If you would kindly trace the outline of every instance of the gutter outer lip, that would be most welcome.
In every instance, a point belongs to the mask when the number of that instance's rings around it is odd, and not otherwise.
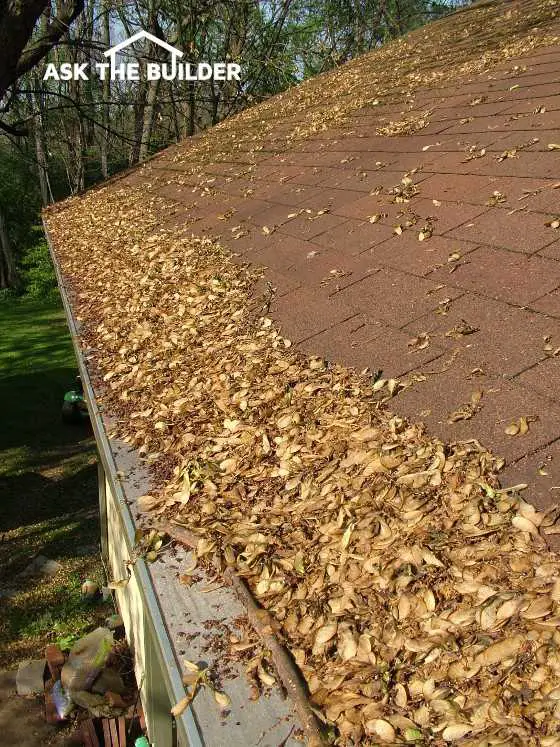
[[[120,511],[128,549],[132,551],[134,544],[135,527],[127,500],[118,477],[113,453],[102,421],[85,361],[82,354],[78,333],[61,271],[59,267],[44,216],[42,216],[42,224],[52,262],[54,267],[68,325],[86,397],[86,401],[100,458],[108,481]],[[156,635],[162,657],[162,668],[166,677],[166,689],[171,701],[176,703],[185,697],[185,689],[181,678],[179,662],[171,644],[160,606],[154,591],[153,584],[144,559],[139,557],[135,563],[139,584],[144,606]],[[204,747],[204,743],[193,712],[190,705],[181,716],[175,719],[177,730],[187,747]]]

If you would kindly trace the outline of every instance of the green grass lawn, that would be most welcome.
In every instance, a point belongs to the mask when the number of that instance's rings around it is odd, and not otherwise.
[[[86,576],[101,580],[101,566],[98,553],[99,526],[98,522],[95,445],[89,426],[70,426],[62,423],[60,413],[64,392],[72,388],[77,371],[72,346],[59,300],[36,301],[13,299],[0,304],[0,586],[2,614],[0,618],[0,667],[39,652],[45,643],[78,635],[93,625],[107,610],[90,605],[81,598],[81,583]],[[38,553],[61,562],[62,568],[53,579],[38,578],[22,579],[17,576]]]

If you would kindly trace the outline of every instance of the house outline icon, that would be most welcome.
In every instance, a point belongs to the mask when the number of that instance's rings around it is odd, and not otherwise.
[[[116,61],[116,55],[122,50],[140,39],[147,39],[168,51],[172,56],[172,64],[175,65],[178,57],[182,57],[184,53],[171,45],[148,32],[144,30],[140,30],[140,31],[104,52],[104,56],[109,57],[111,62],[111,67],[114,68]]]

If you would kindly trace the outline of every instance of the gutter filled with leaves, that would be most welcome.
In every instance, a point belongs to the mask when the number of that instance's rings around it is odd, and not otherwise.
[[[245,580],[259,604],[271,614],[280,640],[287,646],[306,681],[313,706],[328,725],[336,744],[429,743],[556,745],[560,714],[559,558],[547,550],[538,530],[554,523],[554,515],[541,515],[514,492],[497,488],[493,457],[476,442],[446,445],[386,410],[370,379],[295,352],[269,319],[259,316],[251,291],[255,275],[232,262],[220,247],[210,241],[155,228],[165,204],[142,188],[113,189],[100,189],[47,212],[46,220],[65,279],[73,291],[73,313],[78,317],[98,400],[118,423],[118,432],[151,466],[154,490],[140,502],[155,522],[175,520],[197,535],[196,561],[229,568]]]

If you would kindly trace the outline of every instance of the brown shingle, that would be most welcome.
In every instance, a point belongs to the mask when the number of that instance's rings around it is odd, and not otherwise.
[[[445,22],[450,34],[426,46],[424,30],[281,95],[207,133],[170,149],[115,184],[121,186],[148,183],[147,192],[171,201],[160,227],[182,226],[196,234],[214,236],[242,262],[268,267],[258,293],[271,284],[277,291],[269,311],[289,338],[303,342],[304,349],[361,368],[371,366],[395,377],[410,371],[445,370],[397,396],[391,404],[397,412],[425,420],[437,435],[447,438],[478,438],[519,465],[515,478],[534,477],[529,451],[540,450],[560,436],[560,414],[545,395],[555,396],[557,359],[545,360],[543,337],[557,335],[560,316],[560,239],[544,222],[560,212],[560,154],[547,147],[560,139],[560,45],[551,38],[560,30],[560,20],[551,7],[527,0],[506,17],[500,2],[463,12]],[[449,425],[446,417],[479,387],[485,390],[482,410],[471,420]],[[539,416],[525,438],[508,438],[503,432],[509,419],[526,414]],[[445,334],[464,320],[480,329],[476,334],[455,338]],[[476,35],[463,35],[463,22],[471,12],[484,19]],[[396,202],[395,189],[412,170],[408,202]],[[410,339],[427,332],[430,344],[415,352]],[[418,242],[418,232],[428,222],[434,235]],[[511,158],[497,159],[503,151],[516,149]],[[405,231],[398,237],[393,230],[400,224]],[[471,374],[476,367],[484,370],[482,377]]]
[[[555,234],[553,230],[545,225],[545,220],[541,214],[527,211],[521,211],[510,215],[504,208],[497,206],[474,218],[470,222],[449,231],[447,235],[456,238],[468,240],[472,242],[510,249],[512,251],[532,254],[554,242]]]
[[[436,271],[429,279],[438,279],[442,282],[448,282],[461,289],[468,290],[513,304],[521,306],[527,305],[544,294],[560,286],[560,264],[551,260],[537,256],[529,257],[521,253],[508,251],[493,247],[484,246],[477,249],[468,255],[466,259],[451,277],[444,271]]]

